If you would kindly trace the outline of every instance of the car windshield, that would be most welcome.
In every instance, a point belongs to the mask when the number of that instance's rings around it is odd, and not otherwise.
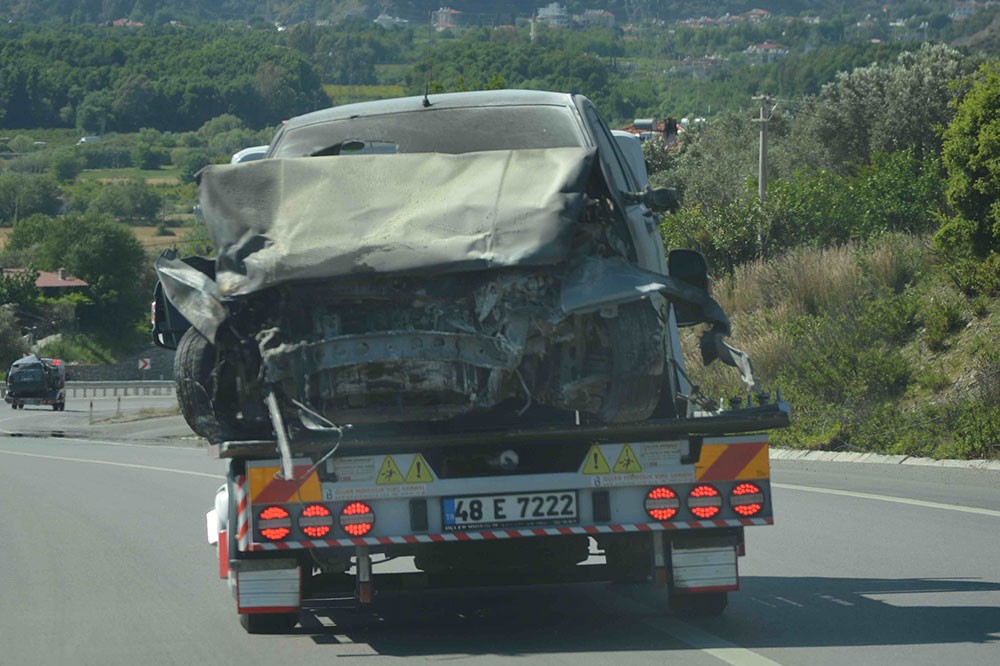
[[[272,157],[288,157],[389,152],[406,153],[434,152],[455,154],[480,151],[581,146],[585,143],[571,109],[563,106],[527,105],[523,106],[451,108],[341,119],[285,130],[276,142]]]

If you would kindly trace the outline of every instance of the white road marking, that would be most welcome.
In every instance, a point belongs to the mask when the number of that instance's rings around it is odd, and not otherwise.
[[[0,453],[18,456],[54,460],[94,464],[145,470],[180,474],[185,475],[205,477],[215,479],[225,479],[223,475],[153,466],[88,459],[45,455],[5,450],[0,449]]]
[[[702,651],[732,666],[782,666],[781,664],[753,651],[739,646],[695,626],[671,617],[666,623],[656,623],[657,629],[665,629],[668,634],[677,640],[691,647]]]
[[[772,487],[808,492],[874,500],[920,507],[961,512],[1000,518],[1000,511],[981,508],[911,499],[867,493],[779,483],[772,483]]]

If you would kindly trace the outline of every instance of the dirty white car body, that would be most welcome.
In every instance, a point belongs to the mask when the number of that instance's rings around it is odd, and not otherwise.
[[[207,167],[200,179],[200,206],[217,253],[213,259],[164,255],[157,261],[159,305],[153,336],[164,346],[179,345],[177,369],[182,408],[192,428],[210,438],[294,437],[297,432],[335,429],[345,424],[432,423],[468,418],[530,423],[562,414],[609,423],[638,422],[653,416],[681,416],[690,411],[676,324],[708,323],[702,354],[738,365],[749,388],[755,385],[746,359],[720,340],[729,333],[727,318],[705,289],[706,273],[689,254],[677,257],[687,275],[671,277],[654,210],[666,200],[636,174],[591,102],[580,95],[506,90],[406,98],[334,107],[289,120],[277,133],[262,161]]]

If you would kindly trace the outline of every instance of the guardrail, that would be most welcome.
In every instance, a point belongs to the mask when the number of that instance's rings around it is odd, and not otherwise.
[[[165,380],[151,381],[146,380],[142,381],[72,381],[66,383],[66,398],[108,397],[123,396],[160,395],[174,395],[176,386],[173,381]],[[3,385],[0,389],[0,397],[5,396],[7,387]]]

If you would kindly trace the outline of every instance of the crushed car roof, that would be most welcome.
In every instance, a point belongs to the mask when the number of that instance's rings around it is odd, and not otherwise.
[[[320,110],[292,118],[285,123],[285,128],[292,129],[312,124],[354,117],[405,112],[419,110],[423,108],[433,109],[513,105],[552,105],[568,107],[574,106],[574,94],[527,90],[493,90],[439,94],[433,94],[382,100],[370,101],[338,106]],[[424,106],[425,99],[430,102],[430,106]]]

